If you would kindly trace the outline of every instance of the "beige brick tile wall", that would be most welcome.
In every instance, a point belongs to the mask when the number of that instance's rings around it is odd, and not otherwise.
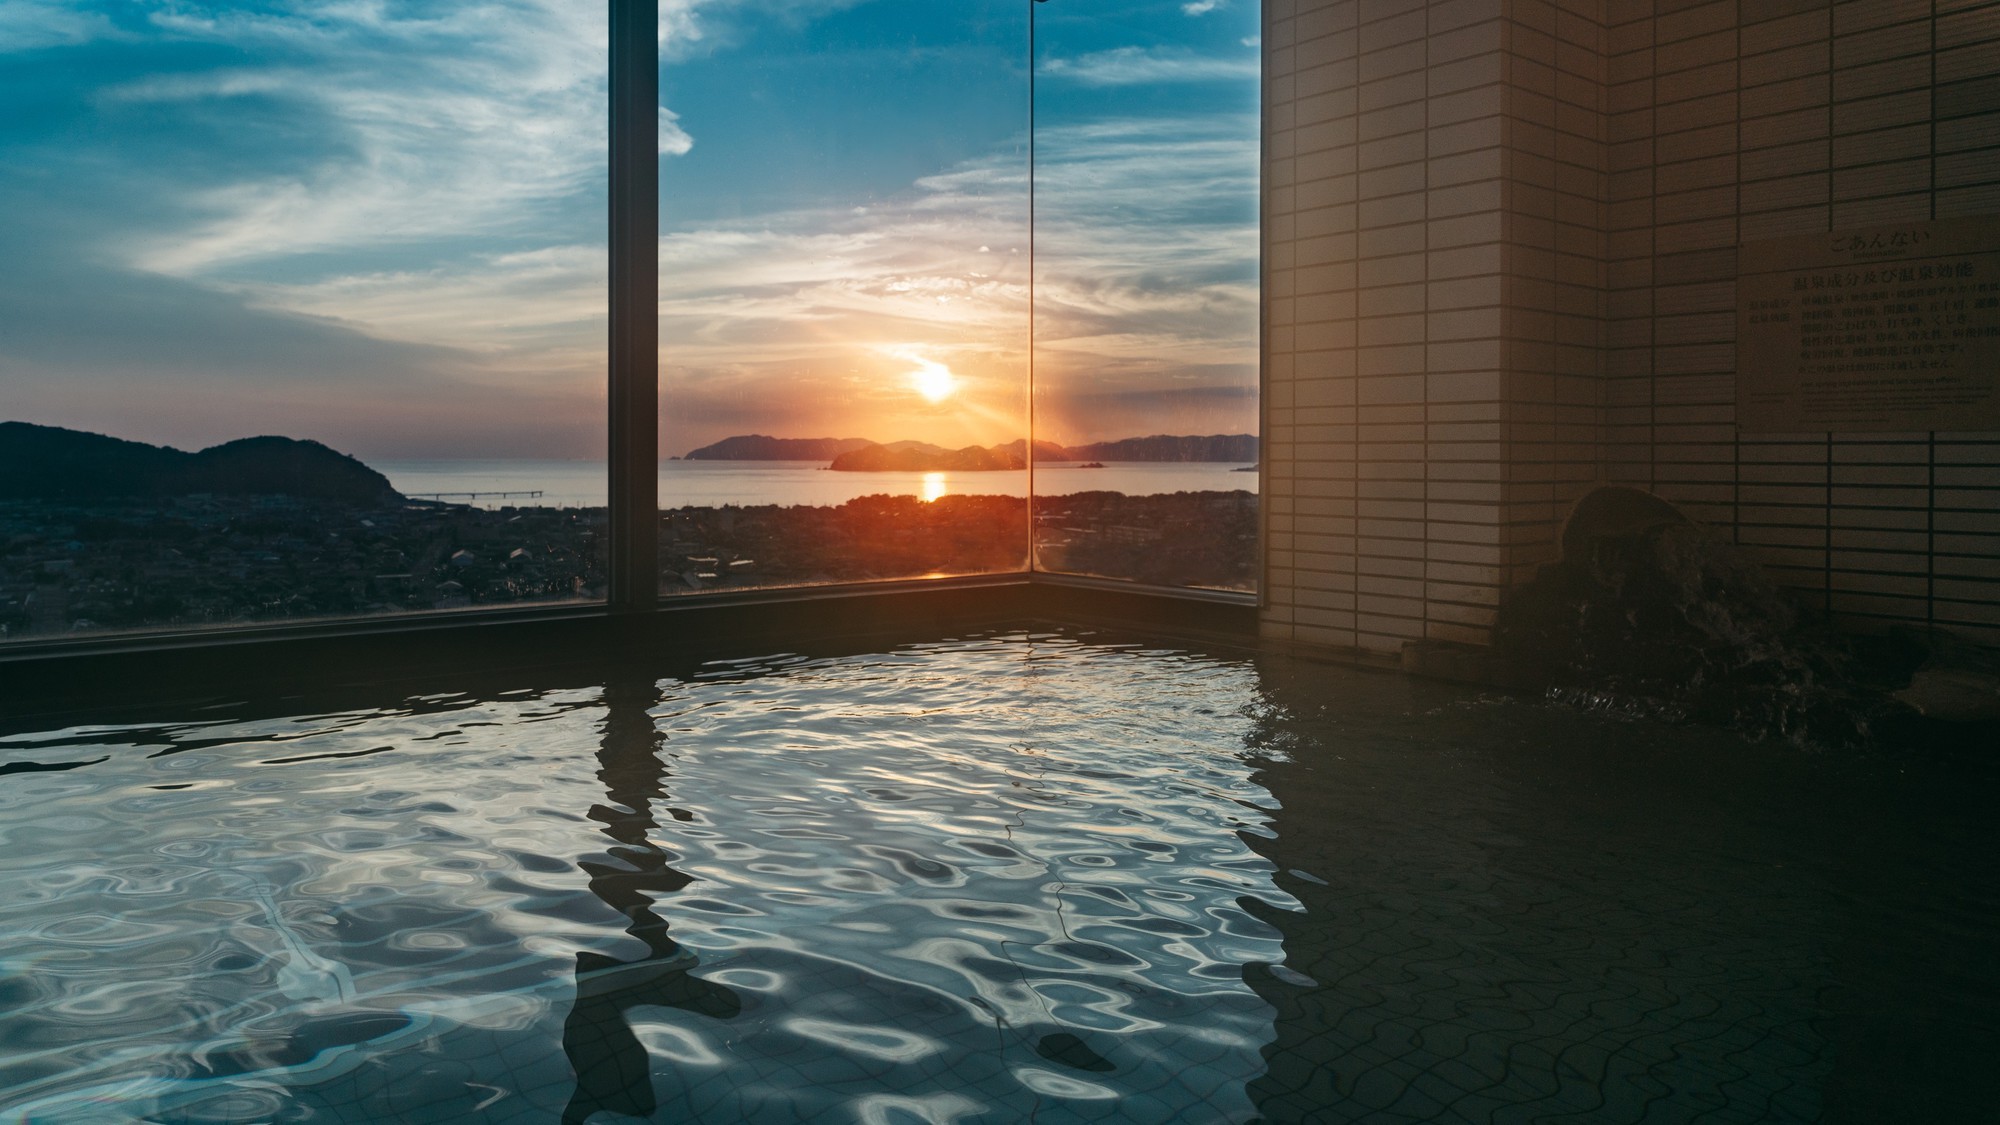
[[[1741,241],[1884,221],[2000,212],[2000,0],[1711,0],[1267,0],[1265,168],[1267,632],[1293,640],[1383,652],[1420,637],[1482,642],[1503,594],[1550,558],[1566,508],[1593,483],[1618,482],[1654,489],[1753,549],[1784,579],[1858,626],[1932,620],[2000,640],[2000,434],[1740,435],[1734,427],[1735,269]]]
[[[1661,2],[1612,4],[1607,32],[1614,154],[1606,198],[1611,212],[1606,363],[1606,466],[1610,479],[1652,488],[1749,546],[1779,576],[1852,626],[1874,630],[1899,622],[1935,621],[2000,644],[2000,434],[1742,435],[1734,427],[1734,249],[1740,242],[1872,223],[2000,212],[2000,4],[1989,0],[1720,3],[1686,8]],[[1729,19],[1712,27],[1695,16],[1708,10]]]

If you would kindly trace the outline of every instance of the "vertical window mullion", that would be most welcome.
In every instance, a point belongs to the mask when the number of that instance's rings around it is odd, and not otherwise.
[[[609,0],[609,395],[609,601],[614,610],[643,611],[658,604],[658,98],[658,0]]]

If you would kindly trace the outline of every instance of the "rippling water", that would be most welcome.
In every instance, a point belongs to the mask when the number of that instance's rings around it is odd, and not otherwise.
[[[1243,981],[1243,964],[1282,960],[1277,930],[1240,907],[1241,896],[1288,903],[1239,832],[1263,832],[1269,816],[1244,751],[1253,674],[1244,663],[1017,637],[835,660],[784,659],[718,666],[703,678],[491,699],[430,698],[357,713],[45,732],[0,743],[0,760],[83,767],[13,773],[0,794],[0,970],[6,1006],[0,1108],[39,1121],[163,1115],[177,1121],[450,1119],[542,1120],[603,1110],[667,1120],[1002,1120],[1094,1118],[1115,1104],[1146,1119],[1241,1121],[1270,1030],[1270,1006]]]
[[[1823,758],[1266,655],[1199,653],[1071,635],[1007,633],[866,655],[718,661],[689,676],[583,669],[565,686],[384,698],[369,708],[271,718],[281,704],[232,704],[136,724],[0,734],[0,1121],[1068,1122],[1973,1120],[2000,1095],[1988,1073],[2000,987],[1991,937],[2000,918],[1991,764]]]

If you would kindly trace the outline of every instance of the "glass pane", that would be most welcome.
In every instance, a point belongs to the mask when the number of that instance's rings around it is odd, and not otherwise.
[[[1165,584],[1254,590],[1257,560],[1259,11],[1253,0],[1119,0],[1105,4],[1057,0],[1033,6],[1036,25],[1035,551],[1037,568]]]
[[[662,29],[662,402],[661,541],[663,593],[1026,570],[1027,100],[1025,0],[881,1],[784,9],[703,7],[671,17]]]
[[[605,23],[601,5],[495,0],[486,4],[102,3],[0,5],[0,311],[0,634],[22,639],[113,629],[182,628],[601,597],[603,582]]]

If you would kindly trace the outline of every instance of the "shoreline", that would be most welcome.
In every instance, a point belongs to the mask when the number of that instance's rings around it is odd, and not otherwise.
[[[181,628],[603,598],[608,524],[604,507],[480,507],[430,499],[358,504],[288,497],[197,495],[90,501],[0,501],[0,640],[154,628]],[[916,495],[876,493],[835,504],[684,505],[659,512],[662,595],[1027,570],[1027,500],[1020,496],[947,494],[928,500]],[[1037,568],[1175,586],[1249,590],[1254,585],[1258,497],[1247,490],[1202,490],[1138,496],[1096,490],[1035,500],[1034,546]]]
[[[1026,470],[835,472],[819,461],[712,461],[663,463],[657,478],[662,507],[778,504],[828,506],[876,493],[1026,495]],[[380,462],[375,464],[404,495],[444,492],[540,490],[544,507],[601,507],[605,502],[605,466],[600,462],[543,461],[519,462],[430,460]],[[1214,490],[1255,489],[1259,477],[1236,462],[1112,462],[1103,469],[1087,469],[1076,463],[1037,463],[1035,484],[1043,499],[1083,491],[1110,489],[1133,495]]]

